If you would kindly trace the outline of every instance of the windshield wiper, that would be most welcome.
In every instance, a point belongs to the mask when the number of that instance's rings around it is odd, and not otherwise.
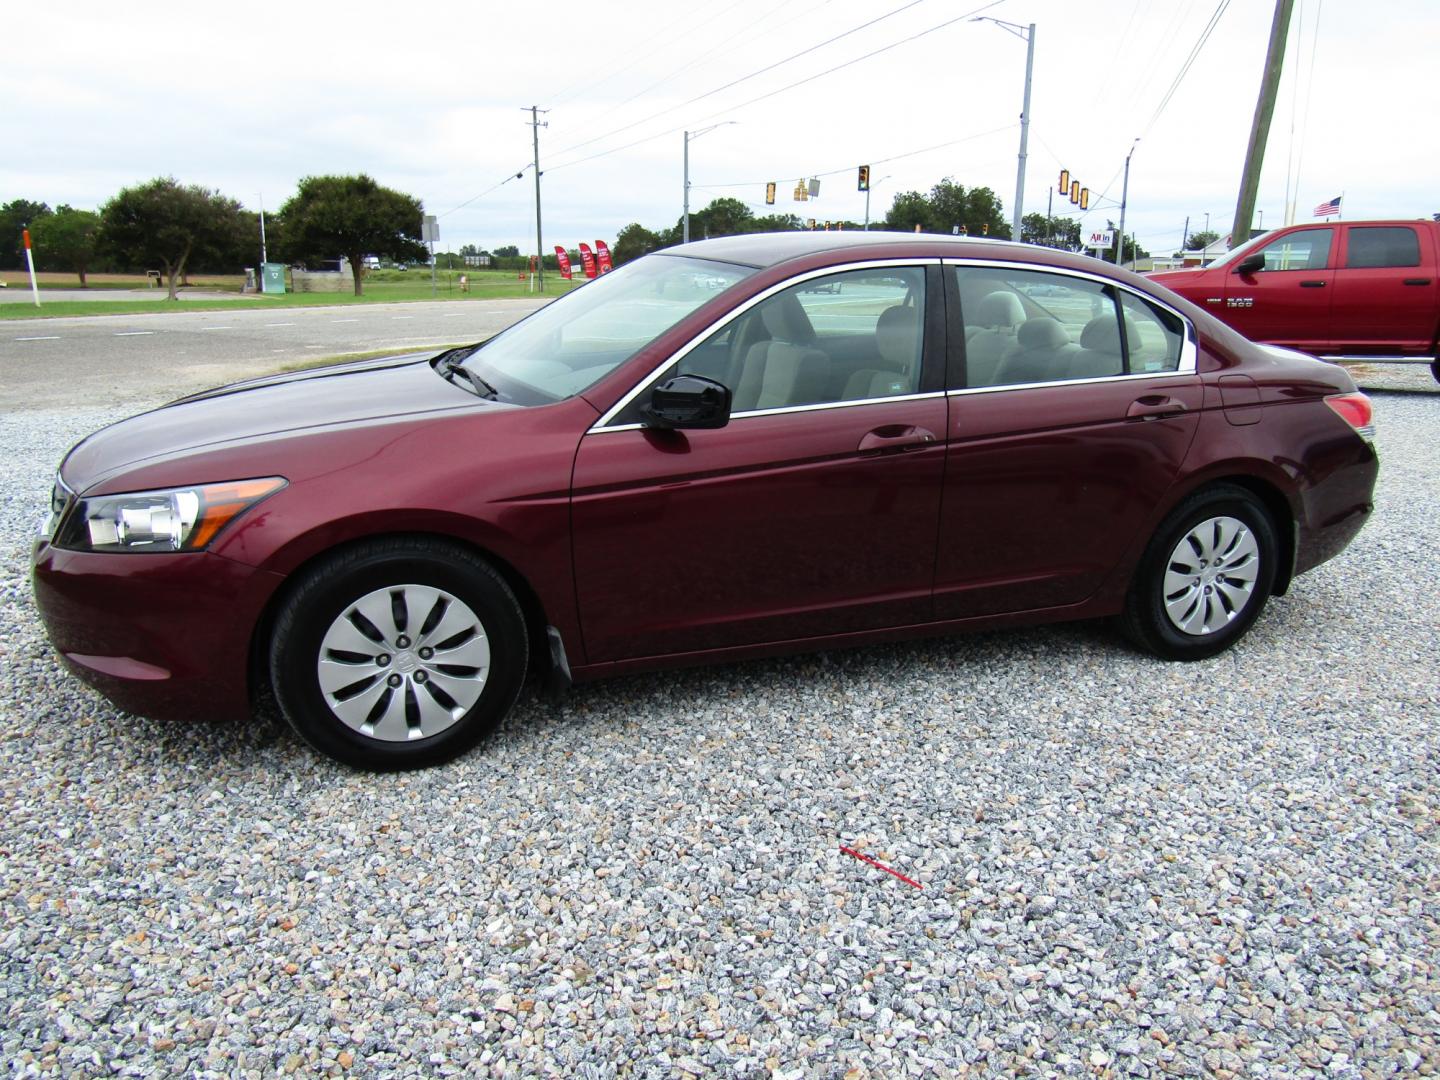
[[[477,396],[492,400],[498,400],[499,393],[497,389],[473,371],[456,362],[442,373],[453,382],[457,380],[453,377],[460,376],[463,380]]]

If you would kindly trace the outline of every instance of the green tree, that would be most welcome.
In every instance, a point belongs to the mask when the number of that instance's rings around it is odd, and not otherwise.
[[[1047,216],[1039,213],[1025,214],[1022,220],[1022,239],[1026,242],[1072,252],[1081,250],[1081,226],[1079,221],[1067,217]]]
[[[753,218],[751,231],[758,232],[774,232],[797,231],[804,228],[805,224],[799,216],[794,214],[777,213]]]
[[[754,232],[754,214],[746,204],[734,198],[722,197],[713,200],[706,208],[690,213],[690,236],[692,240]],[[675,235],[677,239],[683,235],[683,218],[677,220]]]
[[[663,246],[661,239],[657,234],[636,223],[631,223],[620,230],[614,243],[611,247],[612,260],[617,266],[654,251]]]
[[[898,194],[894,198],[884,220],[885,228],[894,231],[913,231],[917,225],[924,231],[930,231],[931,209],[928,198],[915,190]]]
[[[315,176],[303,178],[296,193],[281,209],[288,252],[296,259],[347,257],[354,273],[354,295],[362,296],[364,259],[367,254],[403,260],[429,260],[429,251],[420,241],[423,205],[414,197],[379,185],[366,174],[351,176]]]
[[[135,268],[148,269],[158,264],[166,277],[170,300],[177,300],[177,278],[184,273],[191,260],[217,262],[233,249],[242,226],[241,208],[236,201],[197,185],[182,186],[171,176],[122,190],[100,209],[99,248],[113,255],[117,262]]]
[[[1185,249],[1195,251],[1201,250],[1220,239],[1218,232],[1202,230],[1189,235],[1185,242]]]
[[[77,272],[81,288],[87,287],[86,273],[95,258],[100,219],[98,214],[61,205],[55,212],[38,217],[31,230],[37,260],[47,267],[55,264]]]
[[[519,257],[520,253],[518,246],[514,245],[506,245],[495,248],[493,255],[499,258],[514,258]]]
[[[0,269],[22,269],[26,266],[23,251],[22,230],[28,225],[32,225],[52,212],[46,203],[20,199],[16,199],[0,207]]]

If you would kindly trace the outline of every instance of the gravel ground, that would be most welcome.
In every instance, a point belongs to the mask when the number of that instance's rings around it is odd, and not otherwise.
[[[206,724],[164,725],[120,714],[58,669],[36,620],[26,575],[29,540],[62,449],[108,417],[99,410],[14,412],[0,426],[0,987],[0,1056],[13,1074],[710,1076],[1107,1075],[1382,1076],[1440,1072],[1440,736],[1437,454],[1440,394],[1377,395],[1382,471],[1378,515],[1345,555],[1298,581],[1237,650],[1204,664],[1172,665],[1134,654],[1100,625],[985,635],[621,680],[579,689],[557,702],[529,696],[490,745],[447,767],[403,776],[357,775],[318,758],[284,732]],[[916,889],[839,851],[843,843],[918,881]]]

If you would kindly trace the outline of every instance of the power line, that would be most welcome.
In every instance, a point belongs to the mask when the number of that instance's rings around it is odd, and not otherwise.
[[[493,192],[505,184],[522,177],[525,171],[529,170],[533,165],[527,164],[495,184],[467,200],[436,216],[445,217],[463,208]]]
[[[723,85],[692,98],[610,131],[564,148],[555,153],[560,156],[636,127],[710,97],[741,84],[896,15],[925,1],[921,0],[910,0],[902,6],[850,29]]]
[[[1168,105],[1214,30],[1220,19],[1228,8],[1231,0],[1220,0],[1214,12],[1175,77],[1175,78],[1142,132],[1142,137],[1153,127]]]
[[[957,17],[943,22],[892,44],[880,48],[785,86],[693,121],[699,123],[725,113],[734,112],[821,78],[880,54],[909,43],[956,23],[968,20],[977,13],[999,4],[1004,0],[993,0]],[[680,125],[614,148],[552,166],[551,170],[569,167],[622,151],[683,129]]]
[[[783,4],[777,6],[716,45],[712,51],[697,59],[689,59],[663,77],[589,120],[593,124],[619,110],[641,96],[654,90],[668,82],[677,75],[694,69],[698,65],[717,59],[730,51],[725,48],[738,38],[744,38],[740,47],[762,36],[773,34],[795,22],[836,1],[834,0],[820,0],[820,2],[774,27],[764,28],[760,25],[780,11]]]

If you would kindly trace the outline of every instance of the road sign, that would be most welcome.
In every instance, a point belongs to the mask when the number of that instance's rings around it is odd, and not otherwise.
[[[1114,243],[1114,230],[1098,230],[1089,232],[1085,246],[1089,248],[1104,249],[1112,247]]]
[[[430,215],[424,215],[422,223],[422,241],[426,243],[431,243],[438,242],[440,238],[438,223],[436,216]]]

